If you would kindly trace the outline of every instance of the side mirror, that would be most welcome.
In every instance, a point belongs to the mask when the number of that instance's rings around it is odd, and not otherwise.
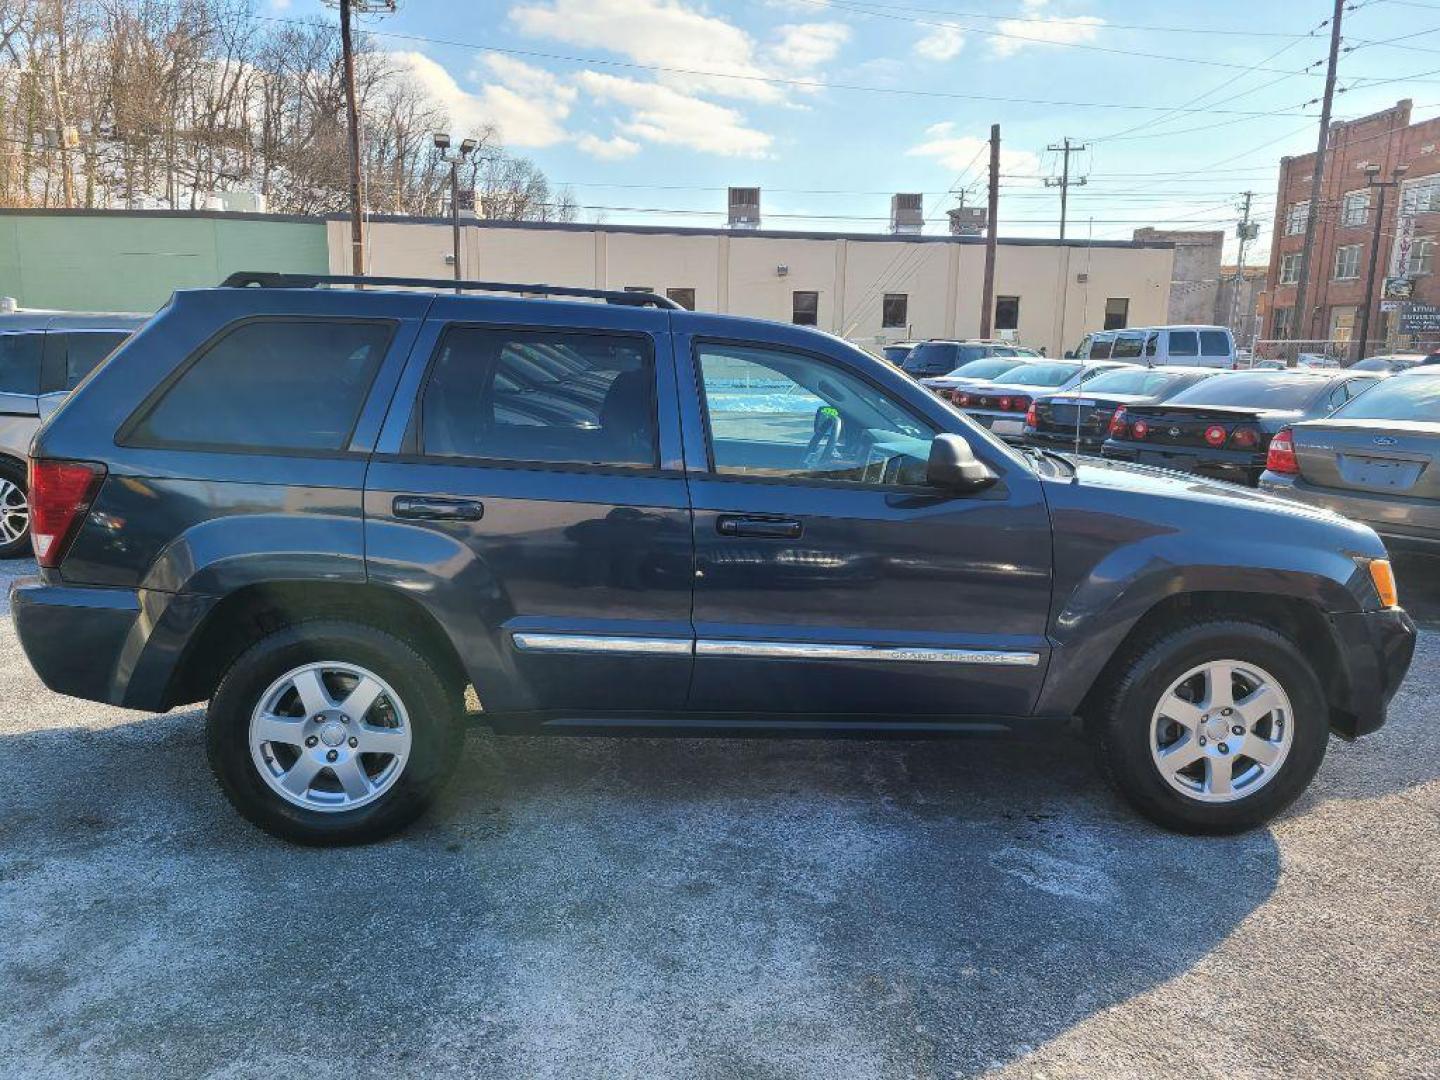
[[[980,491],[995,483],[998,478],[989,467],[977,459],[969,443],[960,435],[946,433],[935,436],[932,442],[926,476],[927,482],[932,486],[956,491],[971,492]]]

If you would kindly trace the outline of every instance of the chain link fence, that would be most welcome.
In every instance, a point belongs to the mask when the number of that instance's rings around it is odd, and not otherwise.
[[[1344,367],[1363,357],[1398,352],[1429,352],[1434,346],[1426,345],[1399,348],[1390,346],[1385,338],[1369,338],[1365,343],[1365,348],[1357,352],[1354,339],[1262,339],[1254,342],[1249,365],[1242,359],[1239,366],[1244,367],[1259,364],[1270,366],[1278,362],[1288,366],[1301,365],[1313,367]]]

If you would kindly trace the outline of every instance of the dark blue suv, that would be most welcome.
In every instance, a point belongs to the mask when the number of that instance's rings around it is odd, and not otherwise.
[[[467,717],[502,732],[947,732],[1083,720],[1084,735],[1123,794],[1154,821],[1189,832],[1225,832],[1261,822],[1288,804],[1315,775],[1331,731],[1348,738],[1376,730],[1412,656],[1415,627],[1397,603],[1384,547],[1369,528],[1243,489],[1132,466],[1008,448],[898,371],[833,337],[788,325],[683,311],[659,296],[579,290],[464,284],[449,294],[430,282],[255,275],[180,294],[78,389],[36,438],[31,492],[40,578],[15,585],[12,610],[25,651],[47,686],[66,694],[154,712],[207,699],[209,760],[226,794],[248,819],[277,835],[313,844],[368,840],[404,826],[425,808],[456,764]]]

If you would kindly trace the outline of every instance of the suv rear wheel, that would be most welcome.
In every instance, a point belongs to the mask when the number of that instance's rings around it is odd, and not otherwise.
[[[230,801],[250,822],[283,839],[312,844],[342,844],[377,840],[409,824],[426,809],[456,766],[463,737],[463,706],[457,691],[448,690],[427,661],[404,642],[369,626],[340,621],[315,621],[275,631],[252,646],[235,661],[221,681],[207,714],[207,744],[211,767]]]
[[[23,469],[9,462],[0,461],[0,559],[16,558],[27,555],[31,552],[30,521],[26,474]]]
[[[1268,627],[1253,622],[1197,621],[1167,629],[1132,652],[1112,685],[1092,727],[1102,768],[1121,794],[1146,816],[1165,827],[1188,833],[1228,833],[1258,826],[1289,805],[1307,787],[1323,759],[1328,739],[1328,706],[1318,678],[1296,643]]]

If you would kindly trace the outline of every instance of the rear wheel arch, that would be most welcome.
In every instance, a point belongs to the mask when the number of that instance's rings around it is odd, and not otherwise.
[[[408,643],[424,656],[448,685],[462,689],[471,681],[453,641],[434,616],[418,600],[379,586],[341,582],[282,581],[248,585],[223,598],[207,615],[183,652],[165,694],[168,708],[210,699],[230,665],[252,645],[277,629],[323,619],[339,619],[373,627]]]

